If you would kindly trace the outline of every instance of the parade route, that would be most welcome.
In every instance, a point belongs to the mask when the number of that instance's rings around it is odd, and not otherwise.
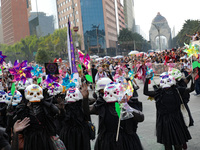
[[[157,143],[155,134],[156,114],[155,102],[153,101],[147,100],[147,96],[143,95],[143,83],[137,80],[138,85],[139,83],[140,88],[138,91],[139,96],[139,100],[143,103],[143,112],[145,116],[145,118],[144,122],[140,123],[139,124],[137,133],[142,143],[144,150],[164,150],[164,147],[160,144]],[[195,92],[193,92],[192,91],[190,100],[189,105],[194,121],[194,126],[190,127],[189,128],[190,133],[192,137],[192,138],[188,143],[188,150],[199,150],[200,148],[200,142],[199,144],[200,138],[200,116],[199,118],[200,110],[200,97],[198,97],[194,96]],[[95,123],[96,127],[97,129],[98,127],[98,117],[93,115],[92,116],[92,121]],[[159,83],[159,79],[157,78],[155,78],[155,82],[158,84]],[[91,142],[92,148],[93,149],[94,147],[94,141]],[[148,86],[151,87],[153,83],[152,84]],[[190,85],[190,84],[191,83],[187,84]]]

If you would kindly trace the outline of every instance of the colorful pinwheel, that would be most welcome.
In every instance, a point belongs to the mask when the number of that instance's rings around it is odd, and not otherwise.
[[[5,58],[8,56],[2,55],[2,51],[0,51],[0,64],[2,65],[5,60]]]
[[[46,80],[47,88],[48,89],[52,91],[54,90],[54,88],[59,86],[59,84],[57,82],[59,78],[57,77],[53,77],[53,76],[49,74]]]
[[[183,51],[187,53],[188,57],[195,56],[197,58],[198,58],[199,48],[199,46],[197,45],[191,45],[193,44],[188,45],[184,43],[186,48],[186,49]]]
[[[42,68],[43,67],[39,67],[37,64],[35,67],[33,65],[33,70],[31,70],[31,74],[32,72],[33,76],[37,76],[37,77],[41,74],[43,73]]]
[[[32,78],[31,71],[33,68],[31,67],[27,67],[27,60],[23,61],[22,63],[18,63],[17,60],[16,60],[14,64],[13,68],[10,68],[9,71],[13,76],[14,74],[14,80],[12,81],[23,81],[24,85],[25,83],[27,78]]]
[[[70,78],[69,74],[66,74],[66,77],[63,78],[63,82],[62,85],[65,86],[65,89],[73,88],[77,86],[76,85],[77,80],[75,79],[73,79],[73,75],[72,73]],[[70,80],[71,77],[72,80]]]

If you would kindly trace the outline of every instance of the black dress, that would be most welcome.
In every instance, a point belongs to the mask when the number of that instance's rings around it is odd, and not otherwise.
[[[166,89],[161,89],[161,88],[156,91],[148,91],[148,80],[146,80],[144,90],[144,94],[150,96],[154,97],[154,98],[156,102],[156,108],[157,112],[156,117],[156,130],[157,142],[166,145],[181,145],[185,143],[189,140],[191,139],[190,133],[189,132],[184,122],[182,114],[180,109],[181,101],[177,91],[177,88],[181,94],[185,92],[186,92],[186,88],[179,88],[175,86],[170,87],[172,88]]]
[[[61,115],[59,118],[62,123],[62,127],[60,133],[60,138],[64,143],[66,147],[67,150],[91,150],[90,145],[89,130],[87,121],[87,116],[84,112],[82,106],[82,100],[79,101],[74,103],[66,104],[65,109],[63,110],[61,110]]]
[[[143,149],[141,143],[137,134],[136,133],[137,124],[138,123],[134,122],[134,118],[129,119],[121,121],[121,122],[118,141],[116,143],[116,137],[118,124],[119,118],[115,110],[115,103],[107,103],[101,98],[99,98],[96,103],[95,107],[98,112],[99,116],[99,127],[98,136],[95,145],[95,150],[141,150]],[[134,130],[135,127],[135,132]]]
[[[29,126],[23,130],[24,142],[24,150],[49,150],[55,150],[55,146],[52,140],[51,141],[51,136],[55,136],[56,135],[56,131],[55,127],[53,123],[53,118],[49,115],[48,111],[48,107],[47,109],[41,101],[40,103],[36,103],[32,104],[31,108],[23,104],[21,105],[19,105],[17,113],[17,118],[22,120],[23,119],[26,117],[29,117],[30,119],[30,126]]]

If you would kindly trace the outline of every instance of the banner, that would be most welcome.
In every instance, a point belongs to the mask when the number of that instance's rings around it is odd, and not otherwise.
[[[72,35],[70,27],[70,22],[68,19],[68,54],[70,55],[69,58],[70,65],[71,71],[71,73],[78,73],[76,66],[75,59],[74,48],[72,39]]]

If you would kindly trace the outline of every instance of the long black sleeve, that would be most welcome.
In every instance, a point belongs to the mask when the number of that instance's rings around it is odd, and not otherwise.
[[[195,85],[193,79],[191,81],[191,86],[188,88],[186,88],[186,92],[190,93],[194,91],[195,87]]]
[[[82,102],[82,106],[83,110],[87,117],[88,121],[91,121],[89,107],[88,98],[83,98]]]
[[[19,148],[18,143],[18,134],[17,133],[13,133],[13,138],[11,146],[11,150],[18,150],[18,146]]]
[[[154,92],[156,91],[149,91],[148,88],[148,83],[149,79],[146,79],[145,82],[144,87],[143,94],[147,96],[154,97],[156,93]]]

